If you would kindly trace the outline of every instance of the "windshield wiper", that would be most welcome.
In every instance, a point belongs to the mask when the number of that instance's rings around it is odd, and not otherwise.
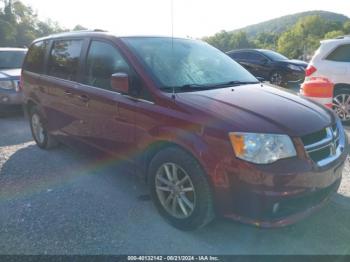
[[[180,86],[164,86],[160,89],[164,91],[175,92],[183,92],[198,91],[214,89],[219,88],[223,88],[233,86],[245,85],[252,84],[257,84],[260,82],[256,81],[230,81],[226,82],[213,84],[187,84]]]
[[[166,91],[167,91],[174,92],[172,91],[179,92],[187,92],[199,90],[206,90],[211,89],[211,86],[196,84],[184,84],[186,85],[178,86],[165,86],[161,87],[161,90]]]
[[[224,87],[235,86],[244,85],[253,84],[257,84],[260,82],[256,81],[227,81],[229,82],[220,83],[212,85],[212,87]]]

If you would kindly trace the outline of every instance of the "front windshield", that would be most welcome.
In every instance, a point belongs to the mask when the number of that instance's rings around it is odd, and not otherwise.
[[[0,69],[12,69],[21,68],[26,52],[24,51],[0,51]]]
[[[134,51],[139,58],[152,73],[159,82],[161,89],[166,90],[170,88],[179,89],[182,87],[190,86],[192,90],[204,88],[209,89],[222,87],[234,84],[245,83],[257,83],[257,79],[233,60],[223,53],[204,42],[184,39],[175,39],[160,37],[144,38],[137,37],[133,38],[123,38],[124,42]]]
[[[261,50],[261,52],[272,60],[275,61],[279,61],[288,60],[288,58],[276,52],[268,50]]]

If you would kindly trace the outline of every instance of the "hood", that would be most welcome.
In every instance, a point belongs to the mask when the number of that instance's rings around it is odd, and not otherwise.
[[[247,85],[236,87],[196,92],[177,94],[179,101],[200,110],[206,117],[206,126],[214,123],[213,127],[220,121],[225,121],[226,125],[232,130],[229,131],[286,134],[292,137],[298,137],[318,131],[335,122],[334,116],[331,112],[311,101],[299,97],[299,96],[265,85]]]
[[[290,64],[303,67],[304,68],[306,68],[308,65],[309,64],[301,60],[284,60],[282,61],[278,61],[281,63],[286,64]]]
[[[0,79],[6,79],[4,78],[13,79],[19,79],[21,74],[21,69],[8,69],[6,70],[0,70]]]

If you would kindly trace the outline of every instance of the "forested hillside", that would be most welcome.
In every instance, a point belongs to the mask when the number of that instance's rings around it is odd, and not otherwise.
[[[324,11],[312,11],[291,15],[275,19],[255,25],[247,27],[237,31],[221,31],[213,36],[202,38],[206,41],[223,51],[228,51],[233,49],[248,48],[264,48],[278,51],[291,58],[297,58],[306,59],[312,55],[319,45],[320,40],[332,38],[343,35],[350,34],[350,19],[346,16]]]

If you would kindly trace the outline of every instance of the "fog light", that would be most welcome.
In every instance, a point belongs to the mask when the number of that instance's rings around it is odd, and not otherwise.
[[[1,102],[5,103],[9,102],[9,98],[6,96],[5,96],[1,98]]]
[[[279,203],[275,203],[273,206],[273,209],[272,210],[275,215],[279,210],[280,204]]]

